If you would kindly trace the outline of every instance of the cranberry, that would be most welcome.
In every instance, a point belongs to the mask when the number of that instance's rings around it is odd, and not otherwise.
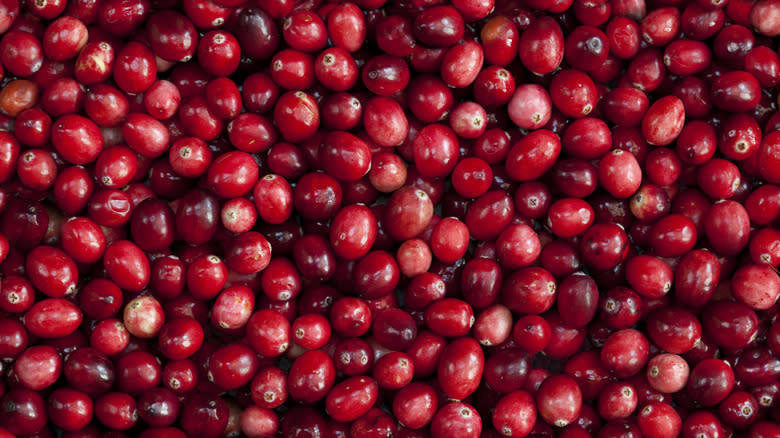
[[[553,132],[542,129],[533,132],[513,145],[506,160],[506,169],[509,176],[513,179],[519,181],[529,181],[538,178],[550,169],[554,164],[561,152],[561,141]]]
[[[601,361],[619,377],[629,377],[635,374],[644,367],[648,359],[649,351],[649,345],[648,341],[642,333],[632,329],[626,329],[615,332],[607,339],[601,351]]]
[[[164,316],[162,306],[155,298],[147,296],[141,296],[130,301],[125,307],[123,315],[124,317],[123,321],[127,329],[132,335],[142,338],[151,338],[157,335],[160,331],[164,322]]]
[[[422,233],[429,224],[433,215],[433,204],[428,194],[423,190],[410,186],[406,186],[393,193],[388,202],[383,219],[383,224],[388,235],[397,240],[407,240],[415,237]]]
[[[656,222],[650,230],[649,243],[656,255],[663,257],[673,257],[682,255],[694,248],[698,235],[697,230],[692,220],[681,214],[671,214]]]
[[[373,93],[382,96],[390,96],[400,91],[406,87],[410,80],[410,76],[409,67],[403,59],[398,58],[387,55],[380,55],[370,59],[363,68],[361,75],[362,83]]]
[[[560,64],[564,56],[564,37],[560,25],[551,17],[544,16],[537,20],[533,20],[530,25],[521,35],[518,46],[520,59],[524,66],[533,73],[540,75],[546,74],[555,70]]]
[[[160,350],[163,355],[172,360],[182,360],[191,356],[200,348],[203,343],[204,335],[203,330],[194,319],[186,317],[172,320],[162,326],[159,335],[158,345]]]
[[[430,423],[437,410],[438,402],[434,388],[427,384],[420,382],[413,382],[401,389],[393,400],[392,410],[397,419],[407,427],[416,429],[424,427]]]
[[[159,384],[161,379],[161,366],[155,357],[149,353],[144,351],[133,351],[120,357],[116,364],[118,389],[123,392],[134,395],[151,389]]]
[[[77,349],[66,358],[63,371],[67,381],[73,388],[87,393],[91,395],[104,393],[112,387],[115,379],[114,366],[107,356],[94,348],[83,347]]]
[[[5,414],[0,422],[0,425],[9,433],[15,435],[20,435],[35,434],[41,432],[47,424],[46,404],[42,396],[37,392],[21,388],[17,388],[7,392],[0,400],[0,404]]]
[[[692,437],[698,434],[708,434],[708,436],[718,436],[723,434],[723,426],[715,415],[707,411],[697,411],[690,414],[684,421],[682,427],[682,436],[686,437]]]
[[[682,427],[682,421],[679,415],[670,404],[659,402],[652,402],[640,410],[636,420],[644,437],[651,437],[678,436]]]
[[[221,398],[217,396],[209,396],[201,394],[194,394],[184,405],[181,412],[180,419],[183,429],[188,435],[195,434],[199,434],[205,437],[217,437],[224,431],[228,422],[229,408],[226,402]]]
[[[376,400],[378,393],[378,384],[370,377],[357,376],[348,378],[335,386],[329,391],[325,402],[327,411],[330,416],[336,420],[344,422],[355,420],[367,412]]]
[[[574,379],[565,375],[558,375],[549,377],[542,382],[537,395],[537,404],[539,411],[539,415],[549,424],[559,427],[563,427],[571,423],[579,416],[582,400],[582,395],[578,385]]]
[[[13,275],[9,275],[3,279],[0,291],[0,309],[13,313],[23,312],[27,310],[34,304],[35,294],[35,290],[33,284],[24,277]]]
[[[551,84],[551,97],[553,104],[563,115],[573,118],[580,118],[589,115],[595,108],[597,101],[597,93],[595,85],[592,80],[584,73],[577,70],[570,69],[561,71],[553,77]]]
[[[57,426],[67,431],[74,432],[86,427],[92,418],[93,414],[93,401],[88,395],[82,392],[67,388],[58,388],[50,394],[47,400],[47,412],[52,422]]]
[[[465,438],[475,438],[481,436],[482,428],[482,421],[477,411],[470,405],[459,402],[452,402],[440,408],[437,412],[432,421],[430,428],[432,438],[443,438],[449,436],[461,436]]]
[[[74,332],[82,322],[83,316],[80,310],[76,305],[62,298],[49,298],[36,302],[25,314],[24,323],[26,328],[29,333],[35,336],[47,338],[56,338],[66,336]]]
[[[687,386],[687,391],[690,396],[704,406],[713,406],[724,400],[731,391],[734,385],[734,374],[730,366],[724,361],[717,359],[705,359],[697,364],[691,371]]]
[[[47,345],[31,346],[15,358],[13,369],[14,374],[16,378],[22,386],[32,390],[40,391],[52,385],[61,375],[63,366],[62,361],[55,348]]]
[[[536,418],[536,407],[532,396],[528,393],[524,391],[515,391],[503,397],[498,403],[492,417],[493,425],[495,429],[500,431],[503,435],[510,436],[523,436],[529,434],[535,424]]]
[[[452,87],[461,88],[467,87],[474,82],[482,67],[484,58],[482,46],[478,43],[471,41],[467,41],[449,49],[442,60],[442,68],[441,72],[442,78],[447,85]]]
[[[614,197],[620,199],[629,197],[635,193],[639,188],[641,184],[641,169],[638,162],[633,154],[619,149],[615,149],[600,160],[599,167],[599,180],[603,188]]]
[[[300,91],[295,92],[290,91],[280,96],[274,108],[274,120],[284,139],[291,142],[297,142],[311,137],[319,126],[320,118],[318,107],[312,97],[304,92]]]
[[[2,55],[0,59],[7,70],[14,75],[22,77],[28,77],[40,70],[43,62],[43,49],[41,44],[38,39],[30,33],[19,31],[12,31],[5,34],[0,41],[0,50],[2,50]]]
[[[691,349],[696,343],[700,342],[701,330],[701,326],[695,315],[686,310],[672,307],[664,307],[653,310],[647,317],[648,325],[648,335],[659,347],[671,353],[681,354]]]
[[[636,408],[637,404],[637,396],[635,388],[630,383],[624,383],[616,382],[606,386],[599,395],[598,406],[599,415],[606,420],[612,420],[626,418],[630,416]]]
[[[744,391],[734,391],[720,404],[719,409],[720,416],[724,424],[729,427],[740,429],[746,428],[757,420],[758,410],[758,402],[752,395]]]
[[[95,401],[95,415],[100,422],[106,426],[116,430],[126,430],[132,428],[138,420],[138,414],[136,402],[130,395],[116,392],[112,392],[102,396]]]
[[[552,336],[550,324],[543,318],[536,315],[530,315],[520,318],[516,321],[512,331],[512,339],[522,348],[529,353],[536,353],[545,349],[549,342]]]
[[[64,251],[48,246],[39,246],[27,255],[26,266],[26,272],[33,284],[46,295],[53,298],[61,298],[74,292],[79,278],[76,263]]]
[[[609,223],[607,224],[597,224],[588,229],[584,234],[580,242],[580,247],[583,259],[588,264],[599,270],[611,269],[621,263],[626,257],[628,253],[628,240],[626,235],[622,228],[615,224]]]
[[[470,338],[461,338],[446,346],[439,360],[438,375],[438,381],[446,395],[454,399],[463,399],[474,391],[479,383],[484,367],[484,356],[478,343]]]
[[[139,398],[138,403],[139,418],[150,426],[159,427],[164,427],[169,426],[175,421],[179,414],[180,410],[180,403],[173,392],[165,388],[156,388],[144,392]]]
[[[668,96],[658,100],[650,106],[642,121],[642,132],[646,141],[652,145],[663,146],[667,145],[674,141],[680,134],[682,130],[685,117],[683,102],[679,99],[673,96]]]
[[[742,353],[735,368],[736,377],[745,383],[751,385],[761,385],[771,383],[777,375],[777,369],[778,361],[771,353],[768,348],[758,348],[750,349]]]
[[[253,378],[259,367],[259,361],[255,353],[250,347],[240,344],[232,344],[223,347],[215,351],[209,358],[207,375],[209,381],[213,383],[218,387],[225,390],[235,389],[248,383]]]
[[[0,27],[0,32],[5,33],[10,27],[13,22],[19,14],[20,6],[18,1],[9,1],[2,2],[2,7],[4,18]]]
[[[177,208],[175,222],[178,235],[181,239],[191,244],[202,244],[208,242],[217,230],[218,204],[218,200],[214,195],[199,189],[193,189],[182,197]]]

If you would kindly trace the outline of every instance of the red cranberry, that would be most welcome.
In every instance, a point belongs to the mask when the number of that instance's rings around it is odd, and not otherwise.
[[[0,425],[7,430],[10,434],[17,435],[37,434],[43,430],[47,423],[46,414],[46,405],[42,396],[36,392],[22,388],[18,388],[7,392],[0,400],[0,405],[5,414],[0,421]]]
[[[492,417],[493,425],[495,429],[500,431],[504,436],[523,436],[529,434],[533,427],[536,420],[536,409],[533,397],[528,393],[524,391],[515,391],[503,397],[498,403]]]
[[[582,400],[582,395],[578,385],[574,379],[565,375],[557,375],[549,377],[542,382],[537,395],[537,404],[539,411],[539,415],[549,424],[559,427],[563,427],[571,423],[579,416]]]
[[[555,163],[561,151],[561,143],[557,135],[547,130],[542,129],[533,132],[513,145],[506,160],[506,169],[509,176],[513,179],[519,181],[529,181],[538,178],[550,169]],[[522,160],[523,164],[519,165]]]
[[[479,437],[482,431],[482,421],[478,412],[470,405],[459,402],[452,402],[440,408],[437,412],[432,421],[430,428],[432,438],[443,438],[449,436],[457,436],[467,438],[475,438]]]
[[[544,16],[537,20],[533,20],[530,25],[521,35],[519,43],[519,53],[520,59],[525,67],[533,73],[540,75],[546,74],[555,70],[560,64],[564,55],[564,37],[560,25],[551,17]]]
[[[197,434],[206,437],[217,437],[224,431],[228,421],[229,408],[226,402],[221,398],[217,396],[209,396],[201,394],[193,394],[184,405],[181,412],[180,419],[183,429],[188,435]]]
[[[349,378],[334,386],[328,393],[325,403],[328,414],[337,421],[353,421],[369,411],[378,396],[378,384],[370,377],[357,376]]]
[[[649,351],[649,345],[648,341],[642,333],[632,329],[624,329],[616,332],[609,337],[605,343],[601,351],[601,361],[619,377],[629,377],[635,374],[644,367],[648,359]]]
[[[629,383],[616,382],[606,386],[599,395],[598,406],[599,415],[604,419],[609,421],[628,417],[635,411],[637,404],[637,396],[635,388]]]
[[[637,423],[643,435],[647,437],[653,437],[678,436],[682,428],[682,421],[679,415],[670,404],[659,402],[652,402],[640,410],[637,419]]]
[[[46,338],[56,338],[66,336],[74,332],[82,322],[83,317],[81,312],[76,305],[62,298],[50,298],[36,302],[25,314],[24,321],[25,327],[29,333],[35,336]]]

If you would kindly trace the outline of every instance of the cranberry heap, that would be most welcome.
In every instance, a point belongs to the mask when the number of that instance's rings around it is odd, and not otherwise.
[[[0,1],[0,437],[214,437],[355,438],[638,437],[657,438],[780,437],[780,123],[779,0],[34,0]]]

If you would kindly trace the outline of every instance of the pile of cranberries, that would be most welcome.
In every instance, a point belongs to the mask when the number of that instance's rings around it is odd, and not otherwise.
[[[780,0],[0,0],[0,437],[138,438],[478,438],[521,437],[674,438],[780,438],[780,54]]]

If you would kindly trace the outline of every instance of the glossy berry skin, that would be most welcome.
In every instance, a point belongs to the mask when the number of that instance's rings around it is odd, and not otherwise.
[[[502,301],[512,311],[529,314],[540,314],[550,309],[555,302],[557,287],[554,277],[546,269],[535,267],[528,267],[519,270],[507,277],[503,284],[502,291]]]
[[[9,72],[16,76],[27,77],[40,70],[42,66],[44,53],[40,42],[30,33],[18,31],[13,31],[4,35],[0,43],[3,53],[2,58],[3,64]],[[26,48],[21,50],[18,48]]]
[[[95,416],[102,424],[116,430],[127,430],[134,426],[138,420],[138,415],[136,402],[130,395],[113,391],[102,396],[95,401]]]
[[[189,435],[194,434],[199,434],[205,437],[218,437],[224,429],[227,424],[229,416],[229,408],[226,402],[221,398],[217,396],[209,396],[201,394],[194,394],[183,406],[180,418],[184,431]]]
[[[482,375],[484,367],[484,356],[480,346],[473,338],[459,338],[448,345],[444,350],[439,360],[438,373],[438,381],[445,393],[451,398],[460,400],[466,397],[476,389]]]
[[[602,391],[599,397],[598,404],[599,415],[606,420],[614,420],[620,418],[625,418],[632,414],[636,408],[637,402],[637,396],[635,388],[631,385],[626,383],[613,383],[606,386]]]
[[[354,181],[358,180],[367,174],[370,168],[371,162],[370,150],[367,144],[357,137],[349,133],[337,131],[329,134],[325,137],[323,145],[320,147],[319,156],[322,160],[323,168],[330,174],[343,181]]]
[[[182,360],[191,356],[202,346],[204,338],[204,334],[203,330],[193,318],[188,318],[185,317],[172,320],[163,325],[159,334],[158,343],[158,347],[161,353],[167,358],[171,360]]]
[[[768,265],[750,265],[739,268],[733,275],[731,285],[731,292],[733,296],[750,307],[756,310],[765,310],[772,306],[777,300],[779,291],[780,292],[777,274]]]
[[[554,133],[548,130],[541,129],[533,132],[513,145],[509,152],[506,162],[506,168],[507,172],[512,179],[519,181],[529,181],[538,178],[551,168],[554,164],[561,152],[561,141]]]
[[[695,315],[684,309],[672,307],[664,307],[666,308],[655,309],[647,315],[648,327],[648,335],[653,342],[661,348],[671,353],[680,354],[684,353],[692,348],[696,343],[700,342],[702,327]]]
[[[589,115],[594,109],[596,104],[597,98],[595,85],[590,77],[579,70],[564,70],[555,75],[551,84],[551,96],[553,104],[560,112],[566,116],[573,118],[579,118]]]
[[[195,53],[197,45],[197,36],[195,27],[191,21],[184,15],[168,10],[170,11],[160,11],[150,16],[147,24],[146,31],[155,55],[169,61],[178,61],[185,62],[192,58]]]
[[[13,436],[17,435],[32,434],[39,433],[46,425],[46,406],[44,398],[36,392],[22,388],[18,388],[7,392],[3,397],[0,402],[6,415],[0,421],[0,425]]]
[[[113,73],[113,77],[119,88],[127,93],[139,93],[145,91],[154,83],[157,71],[153,53],[147,46],[137,42],[132,42],[117,52],[115,64]]]
[[[605,342],[600,354],[602,363],[619,376],[625,378],[635,374],[643,368],[649,357],[649,345],[648,341],[642,333],[632,329],[625,329],[613,333]]]
[[[647,377],[649,384],[658,391],[664,393],[674,393],[684,388],[689,376],[690,370],[687,362],[681,357],[677,355],[667,353],[663,353],[654,357],[648,362]]]
[[[661,146],[668,145],[678,137],[682,131],[685,119],[684,107],[682,101],[676,97],[672,96],[668,96],[658,100],[650,106],[642,121],[641,129],[644,137],[647,142],[653,145]]]
[[[492,417],[493,426],[504,435],[509,436],[524,436],[530,433],[536,421],[536,407],[532,396],[527,391],[517,391],[504,396],[498,403]]]
[[[682,430],[683,437],[692,437],[699,433],[709,434],[709,436],[720,436],[724,433],[722,424],[714,414],[707,411],[700,410],[692,413],[683,421]]]
[[[138,246],[129,241],[118,241],[107,247],[104,256],[104,265],[112,280],[119,286],[124,289],[132,291],[140,291],[150,282],[150,265],[147,257]]]
[[[259,361],[255,353],[250,347],[239,344],[231,344],[223,347],[214,352],[209,359],[207,374],[208,379],[218,387],[222,389],[228,390],[237,388],[246,384],[253,378],[259,367]]]
[[[424,177],[443,177],[449,175],[452,171],[457,163],[458,153],[456,136],[450,128],[442,124],[434,124],[425,127],[419,132],[413,143],[415,165]]]
[[[26,262],[26,270],[32,283],[42,292],[48,296],[54,298],[61,298],[73,293],[79,278],[77,268],[74,260],[63,251],[53,247],[47,246],[39,246],[28,254]]]
[[[393,402],[392,410],[397,419],[407,427],[417,429],[424,427],[429,424],[437,410],[438,406],[438,402],[433,387],[427,384],[420,382],[413,382],[401,389],[398,393]]]
[[[726,362],[719,359],[712,358],[701,360],[691,371],[686,390],[690,396],[704,406],[712,406],[716,405],[726,398],[734,386],[734,374],[730,366]]]
[[[347,379],[334,386],[328,393],[325,402],[326,410],[330,416],[338,421],[346,422],[355,420],[367,412],[376,400],[378,393],[378,385],[371,377],[356,376]]]
[[[702,327],[710,336],[715,343],[727,348],[740,348],[746,346],[757,333],[758,318],[754,311],[744,304],[737,302],[720,301],[711,303],[707,306],[702,316]]]
[[[549,73],[555,70],[560,64],[564,56],[564,37],[560,25],[554,20],[544,16],[541,20],[535,21],[521,35],[518,47],[518,53],[523,64],[527,69],[536,74],[541,75]]]
[[[430,222],[433,215],[433,203],[429,195],[423,190],[411,186],[407,186],[400,189],[393,194],[388,201],[383,220],[383,226],[390,237],[397,240],[407,240],[415,237],[422,233]]]
[[[580,241],[580,248],[584,261],[599,270],[611,269],[623,261],[627,255],[628,249],[628,240],[626,235],[622,228],[614,224],[596,224],[587,230]]]
[[[67,388],[58,388],[49,395],[47,401],[47,412],[53,424],[67,431],[73,432],[82,429],[88,425],[93,416],[93,401],[88,395],[82,392]]]
[[[286,141],[293,142],[297,142],[310,137],[314,134],[319,126],[320,118],[318,107],[313,98],[309,95],[301,91],[294,92],[290,91],[279,97],[274,108],[274,120],[277,121],[277,126],[282,136]]]
[[[250,345],[260,354],[267,357],[275,357],[283,353],[289,347],[290,331],[290,322],[280,314],[272,310],[259,310],[252,315],[247,324],[247,339]]]
[[[62,362],[56,350],[50,346],[41,345],[39,346],[33,346],[29,348],[16,357],[13,368],[15,374],[22,386],[32,390],[40,391],[50,386],[58,379],[62,372]]]
[[[59,152],[66,161],[75,164],[85,164],[93,162],[98,156],[103,146],[104,142],[103,138],[96,124],[85,117],[73,114],[68,114],[56,120],[53,125],[51,139],[55,149]]]
[[[652,402],[643,408],[638,415],[638,425],[644,436],[649,437],[678,436],[682,427],[682,421],[679,415],[670,405],[659,402]]]
[[[549,424],[559,427],[563,427],[571,423],[578,417],[582,402],[582,395],[578,385],[574,379],[565,375],[558,375],[549,377],[542,382],[537,395],[537,406],[539,411],[539,415]]]
[[[78,307],[69,301],[61,298],[50,298],[36,302],[25,314],[24,323],[25,327],[30,334],[40,337],[47,338],[57,338],[69,335],[75,331],[81,323],[83,319],[82,313]]]
[[[331,245],[337,256],[350,260],[354,260],[366,255],[376,239],[377,233],[377,222],[372,212],[363,205],[357,204],[341,209],[334,218],[331,225],[330,232],[330,239]]]
[[[434,417],[431,426],[431,438],[443,438],[453,434],[467,438],[475,438],[479,437],[483,427],[481,419],[477,411],[470,405],[459,402],[453,402],[441,407]]]

